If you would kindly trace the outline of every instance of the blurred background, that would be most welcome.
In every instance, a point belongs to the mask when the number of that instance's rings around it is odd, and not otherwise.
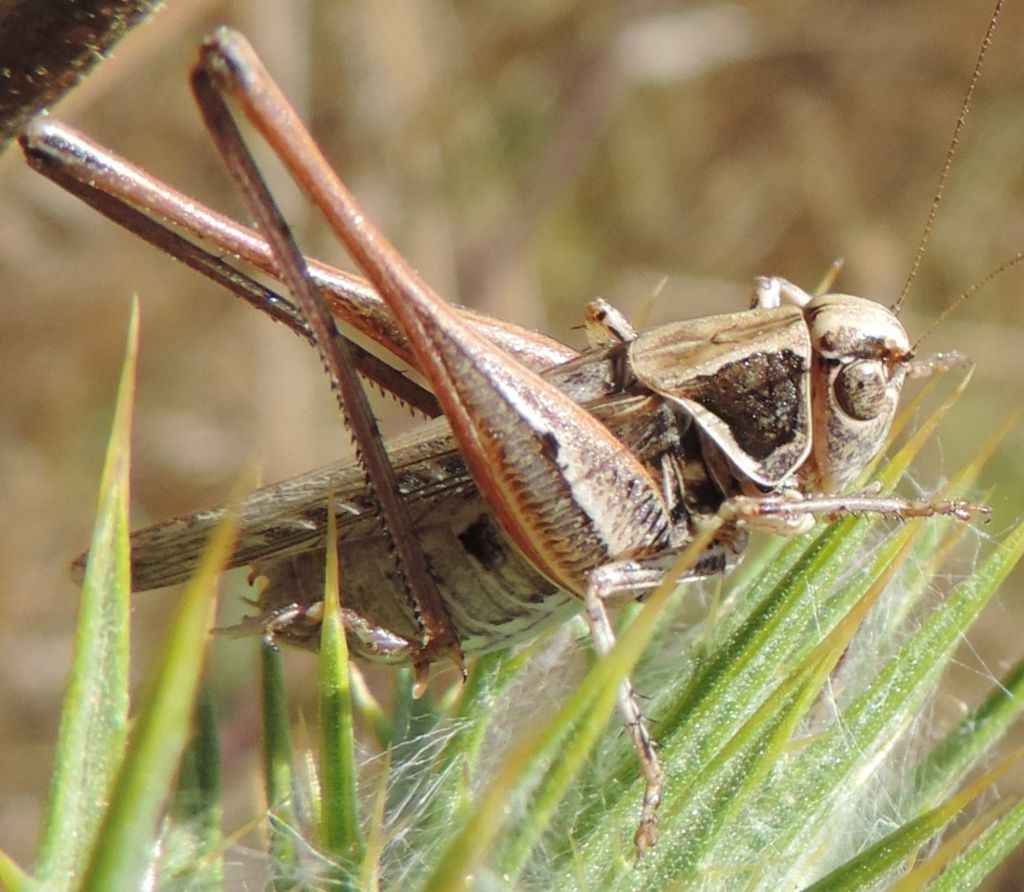
[[[992,5],[990,0],[937,4],[921,0],[715,3],[390,0],[375,3],[170,0],[162,12],[140,27],[54,113],[218,210],[241,215],[190,99],[186,78],[200,38],[216,23],[244,30],[372,217],[441,294],[582,346],[582,308],[602,295],[643,325],[743,308],[755,274],[780,274],[812,290],[834,258],[846,259],[837,289],[892,303],[907,276]],[[349,448],[317,361],[304,344],[27,171],[15,146],[0,161],[0,655],[0,845],[24,862],[31,859],[48,780],[78,596],[66,569],[88,540],[132,294],[141,300],[142,338],[134,439],[133,526],[218,503],[251,457],[268,483],[334,460]],[[995,37],[936,228],[902,317],[914,338],[963,290],[1024,247],[1024,9],[1009,8]],[[921,351],[963,350],[979,365],[969,391],[915,470],[915,483],[930,491],[962,465],[1024,395],[1023,269],[1001,277],[929,336]],[[969,634],[945,707],[955,715],[1022,655],[1019,576]],[[259,809],[247,781],[255,755],[255,648],[235,642],[217,647],[216,660],[238,670],[223,674],[225,767],[239,816]],[[996,535],[1021,518],[1024,477],[1018,428],[991,463],[981,486],[995,514],[980,536]],[[173,591],[138,596],[133,634],[140,676],[174,602]],[[308,253],[345,266],[345,257],[286,186],[281,199]],[[301,685],[312,661],[298,654],[291,682]],[[227,601],[245,590],[236,578]],[[1020,777],[1003,790],[1024,792]]]

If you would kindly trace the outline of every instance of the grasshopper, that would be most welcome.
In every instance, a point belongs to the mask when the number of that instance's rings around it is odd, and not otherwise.
[[[221,28],[204,43],[192,84],[208,126],[258,225],[255,232],[189,200],[71,130],[42,118],[28,128],[21,141],[31,164],[108,216],[214,279],[317,346],[357,446],[357,458],[260,490],[244,501],[240,538],[231,561],[264,580],[254,617],[242,626],[272,641],[316,648],[321,615],[328,504],[334,505],[344,582],[343,615],[351,649],[368,660],[412,663],[421,689],[430,664],[508,646],[582,611],[600,654],[615,643],[606,607],[643,597],[659,585],[700,530],[712,529],[708,543],[682,576],[690,581],[728,572],[742,555],[750,529],[790,535],[853,510],[902,517],[942,514],[968,520],[979,509],[963,501],[917,501],[844,491],[884,445],[905,380],[947,369],[961,360],[952,353],[919,360],[895,311],[845,294],[809,294],[784,279],[758,278],[749,309],[636,332],[612,306],[596,300],[585,313],[590,348],[580,354],[536,333],[450,306],[428,287],[375,228],[330,167],[243,37]],[[367,276],[365,281],[302,257],[249,157],[224,99],[230,100],[262,134]],[[223,510],[210,510],[157,524],[132,535],[133,587],[142,591],[187,579]],[[618,691],[618,704],[647,782],[634,841],[639,853],[655,844],[663,770],[628,680]],[[358,372],[436,420],[385,448],[357,377]],[[347,323],[426,378],[425,389],[339,334],[334,319]],[[290,299],[269,290],[224,258],[236,256],[286,285]]]

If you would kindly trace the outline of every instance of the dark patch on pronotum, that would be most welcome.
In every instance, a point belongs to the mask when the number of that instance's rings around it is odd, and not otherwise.
[[[758,460],[766,458],[776,450],[792,441],[799,431],[806,427],[804,394],[805,368],[801,357],[788,349],[771,352],[764,352],[724,365],[713,374],[696,377],[692,386],[687,389],[687,396],[707,408],[726,423],[738,445],[749,455]]]

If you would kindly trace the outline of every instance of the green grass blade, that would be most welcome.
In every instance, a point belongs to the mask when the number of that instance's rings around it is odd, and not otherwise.
[[[889,881],[889,892],[919,892],[927,887],[933,879],[944,871],[948,863],[963,852],[991,826],[1000,815],[1005,814],[1008,808],[998,804],[965,822],[960,822],[955,828],[947,828],[937,845],[929,844],[917,853],[913,866]]]
[[[1000,765],[936,808],[921,815],[885,837],[817,882],[808,887],[807,892],[852,892],[871,887],[886,878],[915,855],[923,844],[938,833],[968,805],[989,788],[1010,768],[1020,761],[1021,752],[1016,752]]]
[[[950,785],[984,758],[991,748],[1005,733],[1024,708],[1024,660],[1021,660],[1003,677],[983,703],[966,715],[938,746],[933,749],[918,769],[912,787],[915,796],[923,803],[931,802],[946,791]]]
[[[783,827],[775,827],[771,837],[783,861],[797,851],[807,852],[807,814],[819,815],[815,826],[824,829],[828,822],[820,810],[836,800],[831,791],[846,790],[848,796],[856,796],[856,777],[861,777],[859,766],[881,757],[915,718],[965,630],[1024,551],[1024,524],[1002,542],[974,575],[965,581],[936,609],[843,712],[843,721],[814,741],[800,756],[800,762],[791,773],[792,782],[778,785],[773,793],[785,801],[800,802],[803,808]]]
[[[352,705],[349,682],[348,650],[339,601],[339,563],[337,549],[329,546],[326,550],[326,564],[323,623],[321,628],[319,674],[321,811],[320,838],[325,849],[350,873],[356,869],[363,856],[363,844],[359,823],[359,807]],[[333,506],[329,501],[327,543],[336,542],[336,524]]]
[[[98,833],[112,785],[122,758],[127,731],[128,712],[129,618],[130,574],[128,540],[128,507],[131,419],[138,348],[138,304],[133,300],[126,347],[112,430],[103,471],[97,515],[83,586],[72,666],[61,718],[50,797],[35,872],[38,879],[51,889],[65,888],[80,871]]]
[[[152,856],[153,836],[159,814],[167,800],[175,774],[191,731],[193,706],[215,616],[215,595],[217,578],[227,560],[235,537],[236,521],[232,514],[215,532],[195,576],[186,586],[163,654],[155,667],[155,673],[139,711],[101,830],[83,881],[83,888],[101,890],[137,888]]]
[[[0,884],[6,892],[33,892],[40,887],[8,856],[0,850]]]
[[[263,780],[269,817],[268,838],[273,888],[284,890],[291,889],[296,885],[299,868],[299,858],[293,829],[299,826],[294,782],[295,774],[280,652],[272,645],[264,642],[261,648],[261,686],[263,745]]]
[[[168,813],[167,829],[162,845],[161,878],[164,883],[183,888],[218,889],[223,875],[221,857],[224,843],[221,831],[222,812],[220,759],[214,708],[209,693],[204,686],[197,697],[193,735],[183,755],[176,788]]]
[[[928,886],[929,892],[965,892],[979,888],[986,877],[995,869],[1024,842],[1024,801],[1020,801],[961,854],[950,861],[943,874]]]

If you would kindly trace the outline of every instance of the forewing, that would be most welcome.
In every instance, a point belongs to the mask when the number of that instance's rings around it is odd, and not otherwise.
[[[261,489],[242,501],[239,537],[228,567],[245,566],[262,559],[306,551],[322,543],[326,533],[326,505],[329,494],[333,496],[340,538],[344,540],[380,533],[376,502],[367,494],[361,469],[343,461]],[[444,420],[430,423],[390,448],[398,479],[399,490],[409,507],[414,525],[447,516],[455,504],[477,497]],[[224,516],[225,508],[216,508],[159,523],[131,534],[132,589],[145,590],[181,583],[193,575],[211,533]],[[80,575],[85,557],[76,560],[73,571]]]

